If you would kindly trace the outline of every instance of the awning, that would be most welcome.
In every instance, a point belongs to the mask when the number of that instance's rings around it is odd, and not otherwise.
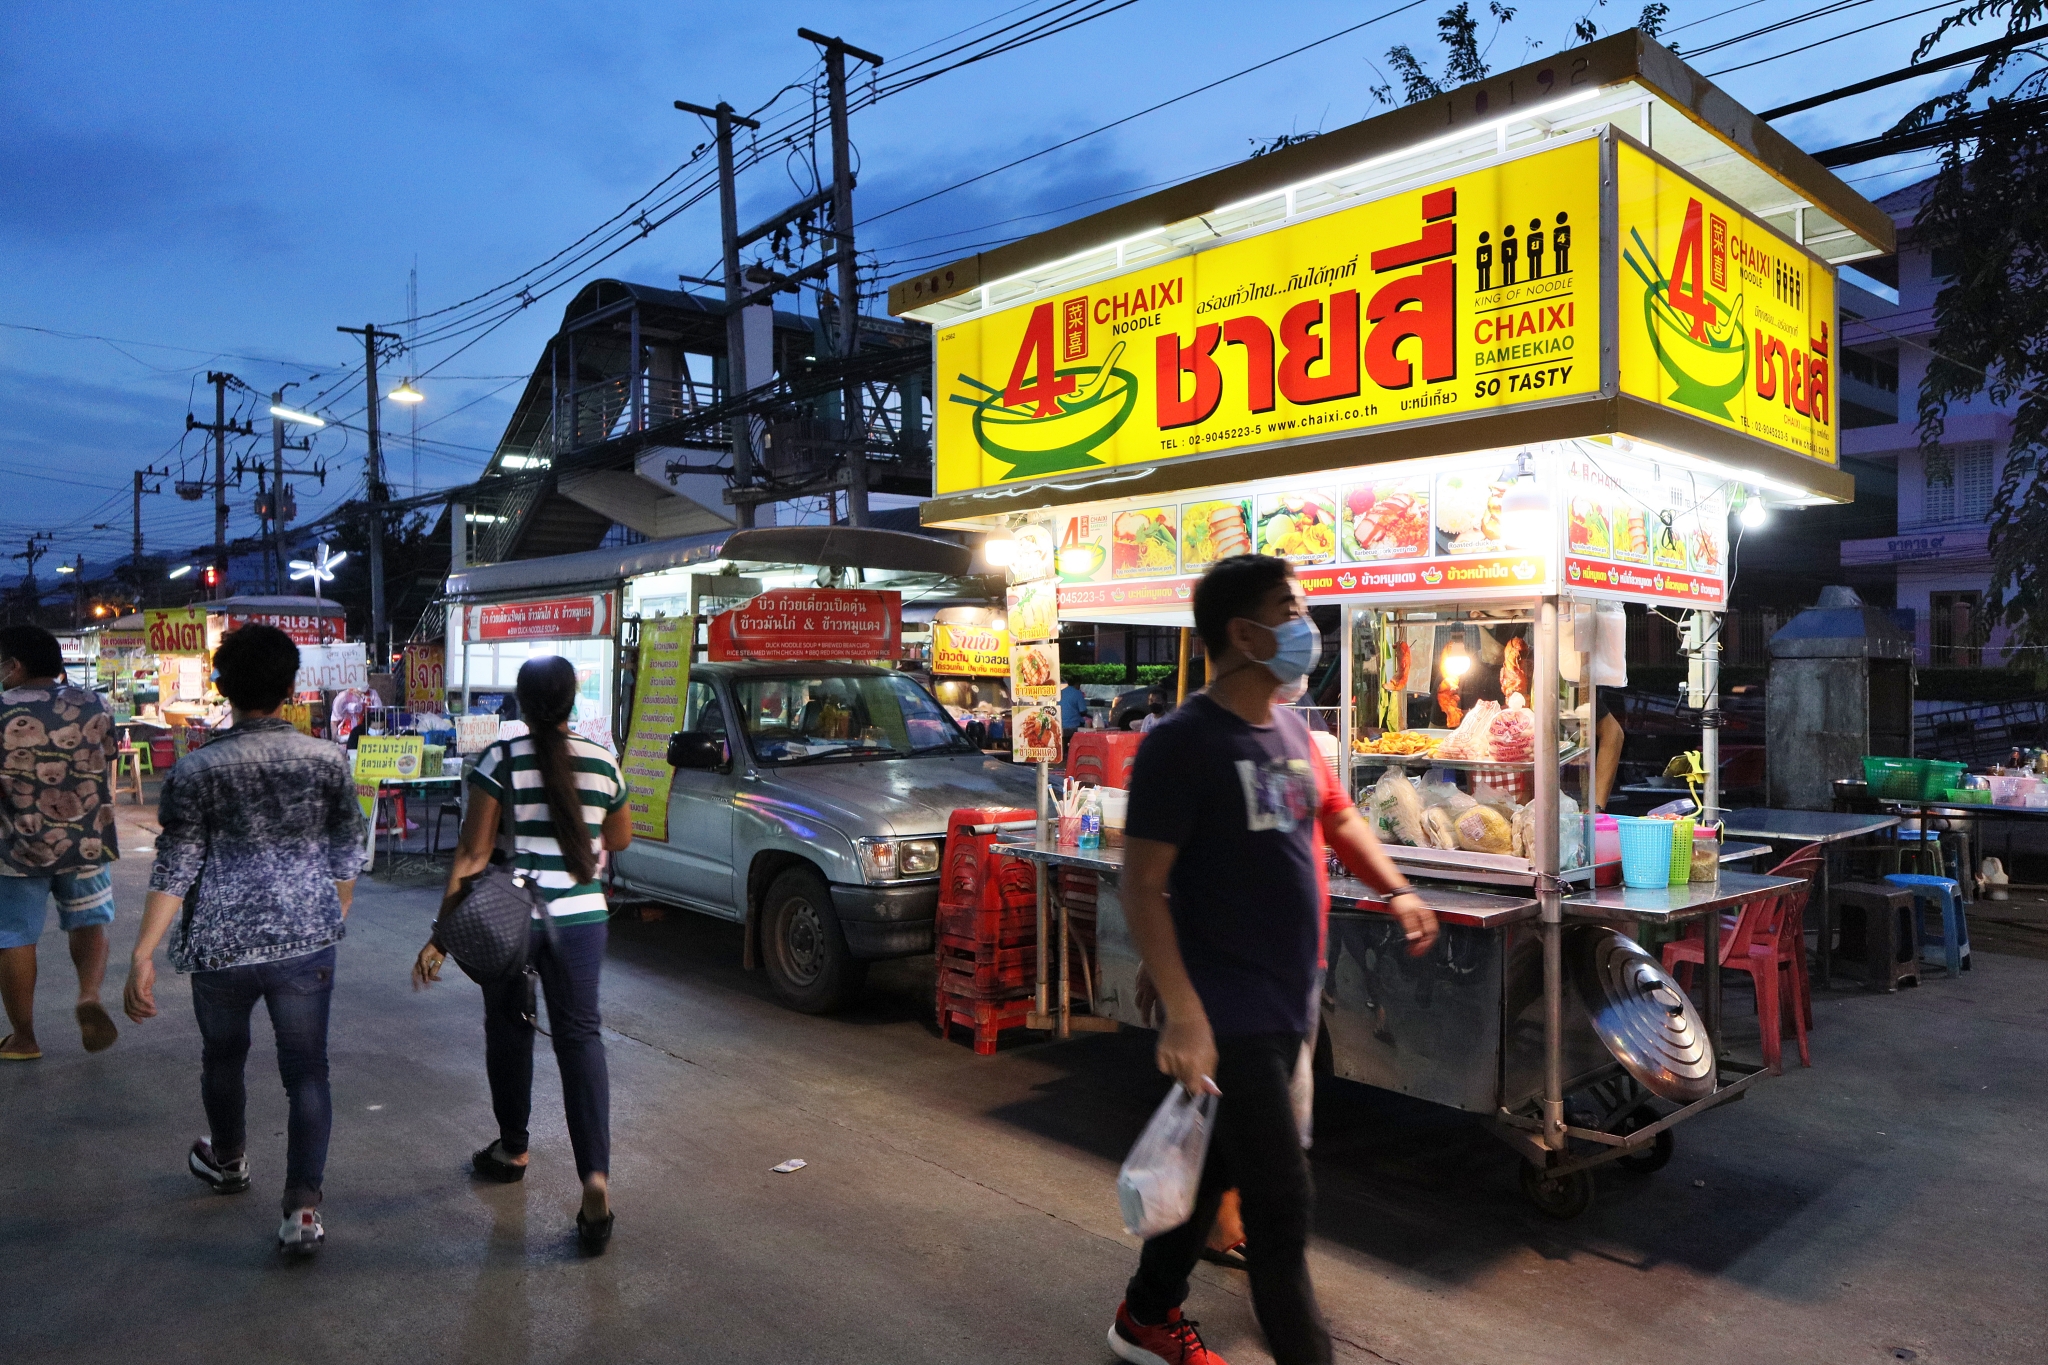
[[[795,564],[932,574],[956,578],[969,575],[973,553],[968,547],[929,536],[865,527],[834,526],[812,527],[759,527],[738,531],[725,538],[722,555],[730,561],[778,564]]]
[[[681,537],[530,560],[518,560],[452,571],[445,583],[446,596],[461,598],[501,595],[529,590],[606,585],[645,574],[717,560],[728,537],[722,533]]]

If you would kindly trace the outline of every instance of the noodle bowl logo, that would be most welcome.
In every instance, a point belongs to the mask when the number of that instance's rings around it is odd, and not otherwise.
[[[1004,479],[1026,478],[1105,464],[1091,453],[1121,430],[1135,409],[1139,387],[1135,373],[1116,367],[1125,347],[1120,340],[1100,365],[1055,368],[1056,325],[1054,304],[1047,302],[1033,309],[1006,385],[999,389],[963,372],[957,377],[969,390],[949,395],[950,401],[973,408],[972,429],[981,451],[1011,466]]]
[[[1676,385],[1668,400],[1724,420],[1732,420],[1727,401],[1739,392],[1749,372],[1749,343],[1743,319],[1743,299],[1739,292],[1732,303],[1707,292],[1705,213],[1700,199],[1689,199],[1668,279],[1638,230],[1630,230],[1642,259],[1624,249],[1624,258],[1644,284],[1642,303],[1645,329],[1661,365]],[[1717,254],[1718,273],[1725,277],[1724,255]]]
[[[1339,588],[1347,591],[1357,587],[1358,579],[1354,573],[1346,572],[1339,575],[1337,579],[1337,584]]]
[[[1436,586],[1442,583],[1444,576],[1441,569],[1432,566],[1422,569],[1419,575],[1425,583],[1431,586]]]
[[[1533,562],[1525,560],[1517,563],[1513,569],[1514,577],[1526,581],[1534,579],[1537,575],[1537,567]]]

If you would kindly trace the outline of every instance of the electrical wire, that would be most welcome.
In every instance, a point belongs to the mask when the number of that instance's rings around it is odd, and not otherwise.
[[[1426,0],[1410,1],[1373,17],[1140,110],[994,168],[917,197],[877,214],[869,215],[865,221],[870,224],[981,181],[1178,103],[1418,7]]]
[[[1932,12],[1952,8],[1953,0],[1944,1],[1870,24],[1851,32],[1836,34],[1805,45],[1735,66],[1721,69],[1707,74],[1711,78],[1746,70],[1851,37],[1860,36],[1880,27]]]

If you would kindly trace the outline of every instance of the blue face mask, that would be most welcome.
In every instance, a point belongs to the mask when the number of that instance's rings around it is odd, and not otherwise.
[[[1319,662],[1321,653],[1320,632],[1308,618],[1304,616],[1291,619],[1276,627],[1257,622],[1252,622],[1273,635],[1277,646],[1272,658],[1259,661],[1277,680],[1284,687],[1303,679]]]

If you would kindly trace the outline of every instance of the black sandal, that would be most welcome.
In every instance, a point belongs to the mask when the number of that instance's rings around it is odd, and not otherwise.
[[[1241,1242],[1231,1247],[1219,1250],[1205,1246],[1200,1253],[1200,1258],[1212,1264],[1242,1271],[1248,1271],[1248,1262],[1245,1252],[1245,1243]]]
[[[579,1210],[576,1216],[576,1225],[580,1247],[584,1255],[594,1257],[604,1255],[616,1222],[615,1213],[609,1211],[601,1221],[594,1222],[587,1220],[584,1214]]]
[[[475,1175],[502,1183],[515,1183],[523,1180],[528,1166],[507,1161],[495,1155],[494,1148],[498,1145],[495,1141],[472,1155],[472,1170]]]

